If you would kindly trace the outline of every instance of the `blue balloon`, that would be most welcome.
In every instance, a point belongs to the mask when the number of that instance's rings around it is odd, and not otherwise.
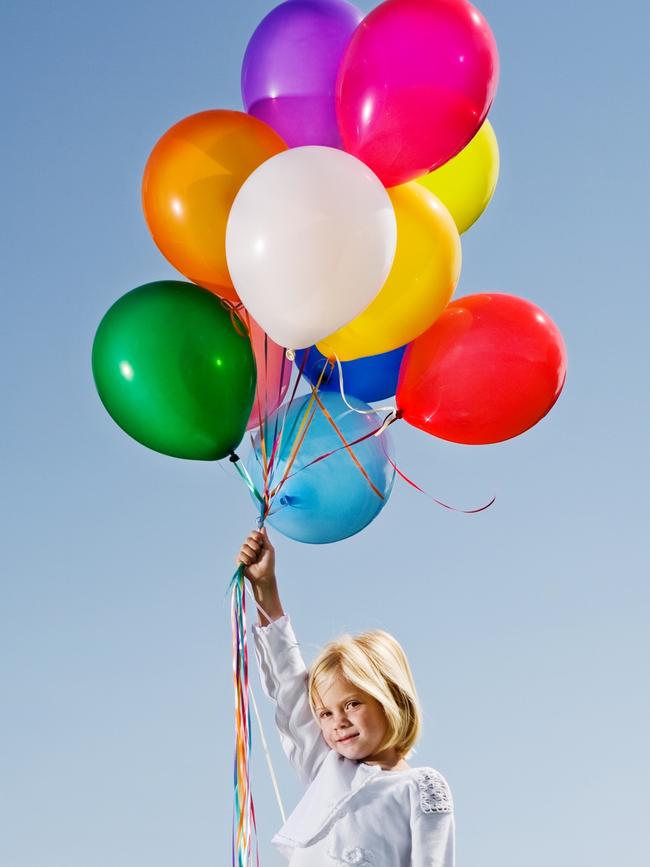
[[[374,491],[320,407],[307,396],[296,400],[288,411],[281,445],[273,473],[272,485],[278,483],[284,474],[296,434],[307,411],[313,417],[286,482],[274,499],[267,523],[286,536],[298,541],[316,544],[335,542],[356,534],[368,525],[379,513],[387,501],[393,486],[395,471],[387,457],[392,455],[392,446],[387,430],[379,437],[371,436],[351,448],[381,497]],[[319,398],[349,444],[375,430],[382,421],[377,414],[363,415],[348,408],[338,393],[320,393]],[[262,479],[259,433],[247,462],[248,469],[257,489],[261,491]],[[266,426],[267,449],[270,435],[281,426],[286,408],[282,407],[268,419]],[[358,409],[370,409],[361,401],[351,397],[350,403]],[[336,449],[340,450],[315,464],[307,466],[313,460]]]
[[[348,396],[353,395],[366,403],[383,400],[396,394],[400,366],[406,347],[405,345],[389,352],[341,363],[343,372],[344,393]],[[330,361],[318,351],[315,345],[310,348],[296,351],[295,363],[300,368],[306,353],[308,353],[303,372],[309,381],[316,385],[324,366],[328,366],[321,382],[320,390],[337,392],[340,390],[338,369],[336,363]]]

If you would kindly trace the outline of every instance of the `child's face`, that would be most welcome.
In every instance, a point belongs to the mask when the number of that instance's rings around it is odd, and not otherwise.
[[[316,696],[316,713],[324,737],[329,747],[349,759],[360,761],[375,758],[386,733],[387,723],[382,705],[373,697],[353,685],[339,673]]]

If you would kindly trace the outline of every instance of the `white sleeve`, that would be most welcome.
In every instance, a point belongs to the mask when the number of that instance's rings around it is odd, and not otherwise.
[[[311,711],[308,696],[308,673],[288,615],[284,616],[263,627],[257,625],[253,627],[255,647],[264,692],[276,704],[275,719],[284,751],[306,784],[311,782],[330,749],[323,738],[320,728]]]
[[[423,768],[418,770],[417,787],[414,791],[411,807],[411,867],[454,867],[454,821],[453,804],[448,784],[442,775],[433,769]]]

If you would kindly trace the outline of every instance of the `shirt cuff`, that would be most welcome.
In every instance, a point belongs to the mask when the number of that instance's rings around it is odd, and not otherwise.
[[[290,624],[289,615],[285,613],[285,614],[275,620],[270,621],[269,623],[263,626],[259,624],[254,624],[253,629],[256,633],[262,636],[266,635],[275,629],[280,629],[285,630]]]

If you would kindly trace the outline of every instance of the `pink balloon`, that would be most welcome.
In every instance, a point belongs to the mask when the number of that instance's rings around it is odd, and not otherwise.
[[[240,315],[248,325],[257,368],[257,381],[255,401],[247,426],[247,430],[259,427],[260,423],[280,406],[288,388],[293,364],[286,358],[285,349],[274,342],[250,315],[247,311],[240,311]]]
[[[401,184],[442,165],[468,144],[482,124],[494,99],[498,78],[498,53],[493,35],[484,17],[467,0],[387,0],[369,14],[357,28],[342,60],[337,81],[337,116],[345,150],[361,159],[376,173],[386,186]]]

